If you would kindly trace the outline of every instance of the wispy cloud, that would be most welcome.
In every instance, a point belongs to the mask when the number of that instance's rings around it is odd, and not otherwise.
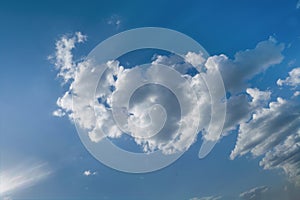
[[[252,119],[248,122],[240,124],[238,139],[235,147],[230,156],[233,159],[238,156],[244,155],[250,152],[253,156],[264,156],[260,162],[260,165],[265,169],[283,169],[292,181],[300,185],[300,174],[299,165],[300,159],[299,155],[300,149],[300,114],[299,110],[300,104],[298,92],[296,90],[291,98],[292,99],[284,99],[278,96],[277,100],[269,103],[268,107],[258,108],[252,113]],[[298,89],[300,85],[299,68],[294,68],[284,80],[280,79],[277,81],[277,85],[289,87],[292,90]]]
[[[0,174],[0,196],[3,196],[3,198],[8,198],[7,195],[12,193],[17,190],[32,186],[38,182],[45,178],[51,174],[51,170],[48,167],[46,163],[37,163],[33,164],[21,164],[17,167],[9,170],[3,171]]]
[[[268,187],[266,186],[260,186],[262,187],[257,187],[245,192],[241,193],[240,196],[243,200],[258,200],[262,199],[261,197],[263,193],[265,193],[268,189]]]
[[[199,197],[201,198],[197,197],[192,198],[189,200],[219,200],[223,197],[219,196],[209,196],[207,197]]]
[[[299,0],[296,5],[296,9],[300,9],[300,0]]]
[[[112,15],[109,19],[106,20],[106,23],[109,25],[113,26],[117,29],[119,28],[122,22],[120,16],[116,15]]]

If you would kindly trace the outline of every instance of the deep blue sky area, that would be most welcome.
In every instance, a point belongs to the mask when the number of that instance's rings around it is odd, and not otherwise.
[[[60,118],[52,116],[52,112],[57,108],[56,99],[63,94],[66,89],[56,76],[57,72],[51,62],[47,58],[55,53],[55,43],[61,36],[79,31],[88,36],[87,42],[81,44],[73,51],[74,58],[78,60],[87,55],[98,43],[115,34],[129,29],[141,27],[162,27],[176,30],[189,36],[198,42],[212,55],[224,54],[233,59],[236,52],[247,49],[253,49],[258,42],[265,40],[272,36],[280,43],[285,43],[284,59],[278,67],[272,68],[254,78],[252,85],[263,90],[275,87],[277,79],[286,77],[291,69],[299,64],[300,40],[300,9],[296,8],[297,0],[246,0],[236,1],[232,0],[182,1],[73,1],[7,1],[0,1],[0,150],[1,154],[0,165],[0,172],[20,168],[27,163],[46,163],[51,174],[37,183],[13,190],[6,194],[0,194],[0,199],[80,199],[122,199],[126,200],[143,199],[175,199],[181,200],[207,196],[223,196],[225,200],[237,200],[240,193],[259,186],[269,186],[276,194],[287,185],[292,185],[281,170],[264,170],[259,164],[261,157],[254,157],[249,154],[230,161],[229,156],[236,143],[237,131],[233,131],[221,140],[207,157],[202,160],[197,157],[202,137],[178,160],[167,168],[154,172],[143,174],[129,174],[110,169],[91,156],[80,141],[74,125],[66,117]],[[290,91],[275,90],[272,94],[273,100],[280,93],[283,97]],[[90,176],[82,175],[87,170],[98,173]],[[117,19],[120,23],[116,24]]]

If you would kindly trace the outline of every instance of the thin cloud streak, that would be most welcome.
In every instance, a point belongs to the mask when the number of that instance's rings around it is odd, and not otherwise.
[[[48,168],[46,163],[37,163],[30,165],[22,164],[17,167],[16,168],[1,172],[0,175],[0,196],[2,196],[13,193],[14,192],[21,189],[32,186],[43,179],[49,176],[52,172]]]

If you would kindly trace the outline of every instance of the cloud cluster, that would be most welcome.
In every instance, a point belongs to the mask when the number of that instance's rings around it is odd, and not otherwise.
[[[298,86],[300,83],[300,68],[295,68],[289,72],[289,76],[285,79],[284,80],[280,79],[277,82],[278,85],[281,86],[285,85],[292,86]]]
[[[282,44],[276,45],[276,41],[272,37],[269,40],[261,42],[252,50],[247,50],[236,54],[234,60],[229,60],[225,55],[211,57],[218,67],[222,74],[227,91],[231,92],[232,96],[227,100],[227,115],[224,130],[225,133],[238,127],[238,137],[236,145],[230,156],[231,160],[250,152],[254,156],[264,156],[260,164],[265,169],[281,168],[288,174],[291,179],[299,183],[299,179],[300,159],[298,134],[300,129],[300,103],[297,90],[291,99],[285,99],[278,97],[276,101],[270,102],[271,91],[260,91],[255,88],[247,88],[245,84],[255,76],[275,64],[279,64],[283,58],[281,53],[284,47]],[[283,80],[279,79],[276,83],[280,86],[289,86],[293,89],[298,87],[300,82],[300,68],[294,68],[289,72],[289,76]]]
[[[88,60],[76,63],[70,59],[71,51],[77,41],[79,44],[78,35],[68,39],[64,36],[58,43],[70,44],[72,45],[57,45],[56,60],[56,66],[59,71],[58,75],[63,78],[65,82],[70,81],[70,85],[68,91],[61,97],[57,100],[58,110],[54,111],[54,116],[61,116],[68,115],[69,118],[79,124],[80,128],[88,130],[89,137],[94,142],[98,142],[105,136],[116,138],[120,137],[123,132],[128,133],[134,137],[137,144],[141,145],[145,152],[150,152],[158,149],[167,154],[184,151],[195,141],[198,131],[198,125],[205,127],[209,120],[209,106],[207,103],[210,97],[207,93],[207,89],[200,76],[179,75],[178,71],[161,68],[159,62],[159,58],[153,61],[149,68],[137,68],[125,69],[119,65],[119,61],[109,61],[100,66],[95,65],[92,61]],[[150,82],[159,83],[166,86],[166,88],[151,85],[135,91],[135,97],[129,109],[125,109],[128,102],[127,93],[143,80],[150,80]],[[101,79],[95,94],[88,89],[96,86],[91,85],[98,82],[98,75],[102,67],[106,69]],[[114,111],[123,122],[117,124],[113,117]],[[194,90],[203,95],[199,99],[195,94]],[[203,61],[197,54],[197,59],[192,62]],[[203,118],[199,119],[199,112],[204,112],[202,113]],[[178,68],[184,68],[183,65],[178,65]],[[139,137],[142,134],[148,137]],[[65,48],[65,46],[70,46],[70,48]],[[72,103],[75,102],[76,106]]]
[[[239,134],[235,149],[231,152],[231,158],[234,159],[238,155],[243,155],[249,152],[256,156],[263,155],[270,150],[285,140],[289,135],[297,133],[300,126],[300,114],[299,109],[300,104],[297,102],[287,101],[281,98],[278,98],[277,101],[270,103],[268,108],[258,109],[252,116],[252,118],[248,123],[240,123]]]
[[[208,69],[211,66],[215,66],[221,73],[223,78],[226,90],[230,95],[227,101],[227,112],[224,130],[224,135],[226,135],[229,131],[234,130],[242,123],[247,122],[251,117],[251,115],[257,107],[260,107],[266,104],[270,97],[271,93],[268,91],[260,91],[255,88],[249,88],[249,81],[262,72],[275,65],[280,63],[283,59],[282,52],[284,48],[284,44],[278,44],[274,38],[270,37],[269,39],[258,43],[255,48],[237,52],[232,60],[225,55],[218,55],[209,57],[205,65]],[[249,101],[249,95],[252,100]]]
[[[289,176],[291,180],[298,184],[300,183],[300,143],[299,139],[300,127],[300,102],[299,97],[294,95],[294,97],[288,100],[278,97],[276,101],[270,102],[267,107],[258,107],[253,113],[250,122],[242,123],[240,125],[238,137],[235,147],[230,156],[231,160],[232,159],[250,152],[254,156],[264,156],[260,162],[260,165],[265,169],[283,169],[285,173]],[[291,73],[296,70],[293,69],[285,80],[295,80],[293,77],[295,73]],[[291,84],[294,86],[299,86],[295,84]],[[286,82],[290,84],[290,81]]]
[[[247,81],[251,80],[254,76],[263,72],[273,65],[278,64],[283,60],[282,52],[284,48],[284,44],[278,44],[274,38],[270,37],[268,40],[264,41],[258,43],[254,49],[248,49],[244,51],[237,52],[234,57],[234,59],[230,59],[225,55],[213,56],[208,59],[208,63],[211,65],[216,65],[222,75],[226,89],[230,93],[235,94],[244,91],[247,86]]]
[[[94,142],[98,142],[105,137],[118,138],[125,132],[133,136],[136,143],[142,147],[145,152],[150,152],[158,149],[167,154],[187,150],[195,140],[198,132],[202,133],[204,138],[208,140],[218,140],[219,136],[211,132],[206,132],[211,118],[211,98],[202,76],[198,74],[194,75],[188,73],[193,65],[202,69],[206,74],[214,73],[217,68],[221,73],[228,93],[226,119],[223,132],[223,136],[234,130],[238,130],[238,137],[235,147],[230,155],[231,159],[250,153],[254,156],[263,156],[260,165],[266,169],[281,168],[291,177],[297,177],[293,180],[299,180],[299,130],[300,120],[299,109],[300,105],[297,91],[291,99],[278,98],[271,102],[271,91],[262,91],[250,85],[249,81],[272,66],[280,63],[283,59],[282,53],[284,46],[271,37],[267,40],[258,43],[255,48],[237,52],[232,60],[225,55],[217,55],[204,59],[201,54],[190,52],[182,59],[175,56],[156,56],[150,66],[145,68],[136,67],[125,70],[118,61],[108,61],[101,66],[97,65],[90,60],[75,62],[71,51],[77,44],[86,40],[86,36],[77,33],[70,37],[64,36],[56,43],[55,66],[58,71],[58,76],[62,78],[64,83],[70,83],[69,88],[64,95],[57,100],[58,109],[53,114],[57,116],[67,116],[82,128],[88,130],[89,138]],[[296,87],[299,85],[299,68],[295,68],[290,72],[288,77],[277,81],[278,86]],[[155,85],[146,85],[139,88],[135,88],[143,80],[149,80],[165,85],[176,84],[177,89],[175,92],[166,88]],[[98,80],[103,68],[106,68],[94,94],[90,90]],[[175,72],[161,70],[160,64],[172,66]],[[196,133],[192,130],[195,125],[202,127]],[[127,98],[130,90],[134,91],[132,98]],[[117,124],[114,119],[116,115],[119,120]],[[181,76],[169,75],[176,72]],[[73,106],[72,102],[76,102],[76,107]],[[186,108],[180,111],[180,106]]]

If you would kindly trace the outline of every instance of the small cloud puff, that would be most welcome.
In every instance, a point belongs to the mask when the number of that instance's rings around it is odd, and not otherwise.
[[[92,172],[91,170],[87,170],[83,172],[83,175],[86,176],[94,176],[98,174],[98,172],[96,171]]]

